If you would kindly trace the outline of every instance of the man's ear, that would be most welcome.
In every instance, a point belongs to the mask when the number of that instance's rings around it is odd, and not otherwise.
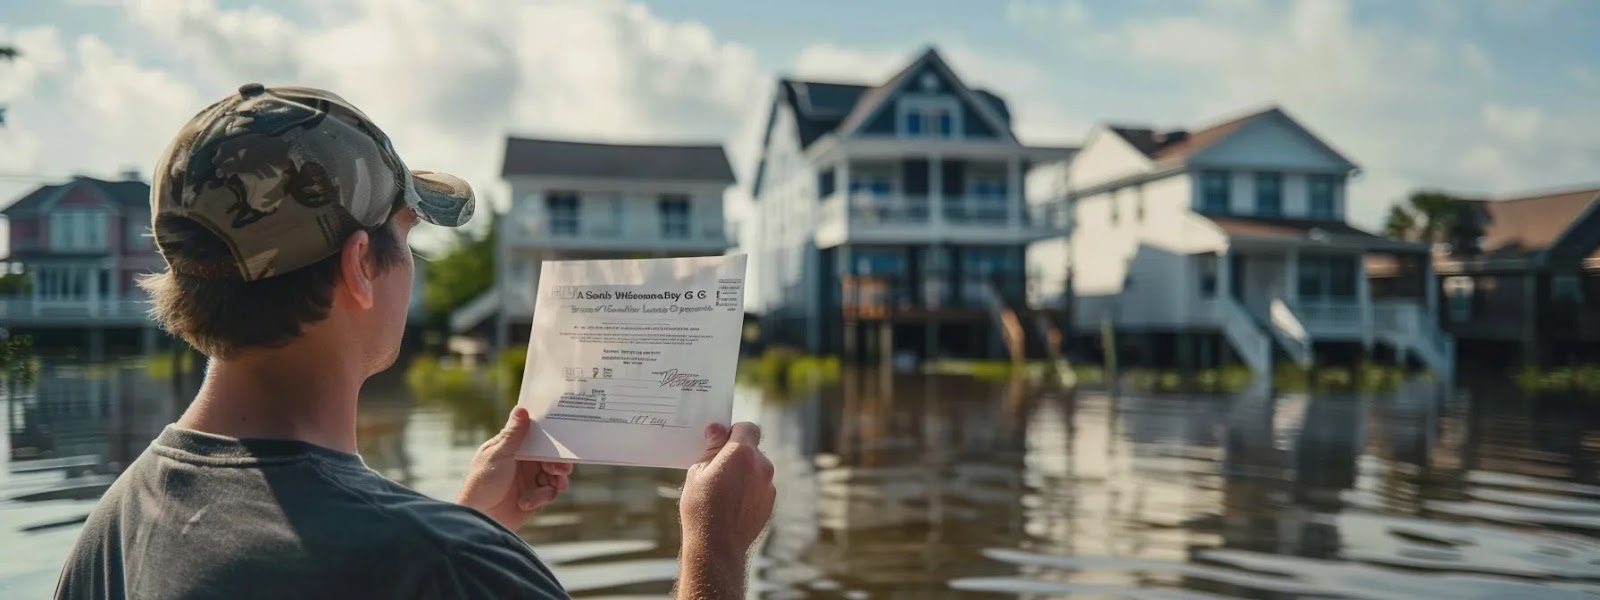
[[[375,304],[374,291],[374,281],[376,277],[376,269],[366,258],[371,246],[369,234],[361,229],[347,237],[342,249],[339,268],[340,278],[339,294],[343,296],[355,306],[364,309],[369,309]]]

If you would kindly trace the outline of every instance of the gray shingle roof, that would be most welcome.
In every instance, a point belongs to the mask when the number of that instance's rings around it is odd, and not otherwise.
[[[69,186],[80,184],[93,186],[106,198],[118,206],[126,210],[148,210],[151,188],[147,182],[131,180],[117,181],[108,181],[85,176],[81,176],[60,184],[43,185],[7,206],[0,214],[14,216],[39,210],[60,192],[65,191]]]
[[[625,145],[511,137],[507,141],[501,176],[538,175],[633,179],[651,179],[712,182],[732,184],[735,178],[723,148],[719,145]]]

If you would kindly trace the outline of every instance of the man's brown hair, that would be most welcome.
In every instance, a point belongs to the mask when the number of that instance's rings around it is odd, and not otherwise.
[[[245,281],[239,278],[205,278],[165,271],[140,277],[137,285],[151,295],[152,317],[167,331],[182,338],[208,357],[226,359],[251,346],[280,347],[298,337],[303,327],[325,319],[333,303],[333,291],[340,269],[342,250],[312,265],[261,280]],[[206,227],[189,219],[163,217],[156,222],[166,246],[163,251],[191,256],[232,257],[225,242]],[[369,231],[369,259],[381,273],[399,263],[407,250],[391,219]]]

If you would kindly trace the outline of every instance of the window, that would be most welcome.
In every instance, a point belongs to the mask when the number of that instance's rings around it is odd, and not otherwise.
[[[1003,174],[983,173],[975,173],[968,181],[968,195],[971,200],[969,207],[971,217],[978,220],[989,221],[1005,221],[1007,217],[1008,199],[1007,179]]]
[[[1446,297],[1448,313],[1452,322],[1461,323],[1471,321],[1473,313],[1474,282],[1472,278],[1461,276],[1448,277],[1444,282],[1444,290]]]
[[[1352,256],[1336,256],[1328,258],[1328,273],[1329,281],[1327,285],[1330,297],[1344,299],[1354,298],[1356,294],[1358,271],[1357,258]]]
[[[1256,214],[1262,216],[1270,216],[1274,217],[1282,215],[1283,193],[1282,187],[1283,179],[1281,173],[1269,172],[1262,172],[1255,175]]]
[[[591,226],[587,234],[595,236],[619,237],[622,233],[624,219],[625,199],[619,192],[593,196],[589,202],[598,208],[595,215],[600,223],[596,226]]]
[[[908,137],[948,138],[956,136],[955,112],[957,108],[952,98],[942,97],[904,98],[900,103],[900,129],[901,135]]]
[[[906,257],[902,251],[889,249],[863,249],[854,249],[849,255],[854,267],[854,274],[861,275],[904,275],[907,269]]]
[[[126,231],[124,239],[124,248],[130,250],[142,250],[150,248],[152,240],[149,236],[150,221],[147,215],[134,214],[126,217]]]
[[[105,250],[107,246],[107,217],[105,212],[98,210],[77,210],[69,209],[53,212],[49,217],[50,248],[54,250],[71,251]]]
[[[1309,195],[1309,209],[1310,217],[1316,219],[1337,219],[1336,201],[1337,180],[1334,176],[1322,175],[1313,175],[1308,179]]]
[[[1551,283],[1551,298],[1553,303],[1559,305],[1573,305],[1580,304],[1583,299],[1583,295],[1579,277],[1573,274],[1560,274],[1552,276]]]
[[[1139,223],[1143,222],[1145,218],[1145,196],[1142,185],[1134,186],[1135,221]]]
[[[1327,276],[1326,269],[1326,263],[1321,257],[1308,256],[1300,258],[1297,267],[1299,297],[1303,300],[1309,300],[1323,297],[1325,293]]]
[[[579,203],[578,194],[571,192],[552,192],[546,198],[546,210],[549,226],[548,232],[552,235],[577,235],[579,228]]]
[[[892,179],[888,174],[874,173],[861,173],[851,175],[850,190],[852,195],[861,194],[882,197],[893,195],[893,184]]]
[[[662,197],[658,202],[662,237],[670,239],[687,239],[690,235],[690,206],[688,198],[680,195],[668,195]]]
[[[36,293],[40,299],[51,301],[76,301],[89,299],[93,293],[104,297],[109,291],[109,270],[75,267],[41,267],[36,274]]]
[[[1112,191],[1105,196],[1108,208],[1108,216],[1110,224],[1114,226],[1118,224],[1120,219],[1120,212],[1119,207],[1121,192],[1121,188]]]
[[[1223,215],[1230,212],[1230,191],[1231,184],[1228,171],[1203,171],[1201,175],[1201,202],[1200,211],[1207,214]]]
[[[1208,253],[1195,256],[1197,266],[1199,294],[1201,298],[1215,298],[1218,285],[1218,255]]]
[[[1349,256],[1304,256],[1299,259],[1298,270],[1298,284],[1300,298],[1307,300],[1332,299],[1352,299],[1356,294],[1358,272],[1357,257]]]

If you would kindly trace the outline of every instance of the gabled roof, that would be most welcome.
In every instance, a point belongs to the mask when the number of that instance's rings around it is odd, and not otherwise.
[[[887,81],[879,84],[801,80],[780,77],[774,103],[768,116],[762,140],[763,150],[770,141],[779,106],[788,106],[796,122],[796,136],[803,151],[825,135],[835,132],[849,132],[860,126],[890,99],[897,88],[923,65],[932,62],[946,73],[954,84],[972,95],[978,111],[985,112],[997,122],[998,129],[1011,136],[1011,113],[1003,98],[985,90],[967,88],[932,47]],[[758,161],[751,189],[758,189],[765,170],[765,156]]]
[[[1585,215],[1592,211],[1600,199],[1600,185],[1542,193],[1536,195],[1484,200],[1467,200],[1477,213],[1482,232],[1478,253],[1481,258],[1530,258],[1559,243]]]
[[[730,164],[721,145],[629,145],[511,137],[507,141],[501,176],[533,175],[716,182],[730,185],[735,180]]]
[[[44,185],[30,192],[3,209],[0,213],[9,216],[18,216],[40,210],[48,206],[52,200],[58,197],[75,185],[87,185],[92,187],[111,203],[123,210],[148,210],[150,199],[150,185],[146,182],[133,180],[110,181],[84,176],[78,176],[69,181],[58,184]]]
[[[968,96],[980,117],[989,120],[991,125],[1006,138],[1014,138],[1010,126],[1008,111],[996,110],[991,101],[1003,105],[999,98],[991,94],[980,94],[965,85],[934,48],[929,47],[917,58],[885,82],[864,92],[850,112],[837,127],[841,135],[851,135],[858,131],[870,118],[884,108],[886,103],[924,66],[930,65],[947,77],[957,94]]]
[[[808,147],[823,135],[838,128],[844,119],[859,102],[863,94],[872,88],[865,85],[841,83],[781,79],[779,84],[781,99],[789,105],[797,123],[797,134],[802,148]]]
[[[1195,154],[1218,143],[1248,124],[1270,118],[1281,119],[1295,128],[1309,140],[1353,167],[1353,163],[1302,126],[1279,107],[1273,106],[1268,108],[1207,126],[1192,132],[1180,129],[1157,133],[1152,128],[1124,125],[1110,125],[1106,127],[1152,161],[1166,165],[1177,165],[1185,163]]]

